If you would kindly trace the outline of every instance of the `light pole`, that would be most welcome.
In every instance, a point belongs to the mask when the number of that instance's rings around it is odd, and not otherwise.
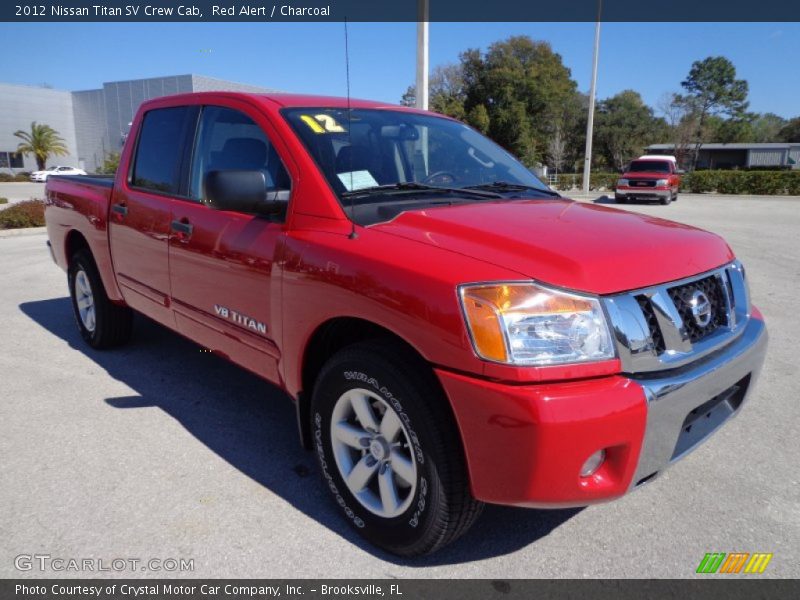
[[[429,104],[429,87],[428,83],[429,73],[429,0],[418,0],[417,46],[416,77],[416,92],[415,107],[424,110],[428,110]]]
[[[600,20],[602,0],[598,0],[598,15],[595,28],[594,49],[592,75],[589,98],[589,108],[587,124],[586,142],[583,175],[583,193],[588,195],[589,191],[591,163],[592,157],[593,127],[595,104],[596,88],[598,64],[599,52],[600,26]]]

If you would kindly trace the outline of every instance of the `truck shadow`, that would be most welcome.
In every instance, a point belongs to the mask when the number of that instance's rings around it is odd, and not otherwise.
[[[20,304],[21,311],[39,325],[87,356],[111,376],[135,390],[136,395],[106,399],[108,405],[123,410],[157,407],[177,420],[191,435],[232,466],[278,495],[299,510],[361,549],[383,560],[412,568],[462,563],[505,555],[535,542],[578,513],[581,509],[544,511],[488,506],[475,526],[460,540],[434,555],[417,559],[401,559],[377,549],[362,540],[348,525],[335,507],[319,477],[313,454],[305,451],[299,446],[293,403],[281,390],[232,364],[203,350],[195,344],[141,316],[136,317],[134,339],[130,345],[110,352],[97,352],[83,342],[74,323],[69,299],[64,297]]]

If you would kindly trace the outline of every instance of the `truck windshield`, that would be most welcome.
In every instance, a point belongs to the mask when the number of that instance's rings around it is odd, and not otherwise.
[[[432,202],[440,203],[443,196],[463,196],[462,201],[509,198],[523,194],[530,196],[558,196],[505,150],[462,123],[441,117],[389,109],[354,109],[313,107],[296,109],[284,109],[282,113],[313,157],[333,189],[346,206],[352,202],[362,204],[406,201],[409,196],[431,196]]]
[[[648,160],[646,161],[632,161],[628,169],[628,172],[647,172],[670,173],[670,161],[660,161]]]

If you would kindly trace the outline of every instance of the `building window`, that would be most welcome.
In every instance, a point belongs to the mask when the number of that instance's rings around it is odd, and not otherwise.
[[[5,168],[20,169],[24,167],[23,160],[23,156],[12,151],[13,152],[0,152],[0,168]]]

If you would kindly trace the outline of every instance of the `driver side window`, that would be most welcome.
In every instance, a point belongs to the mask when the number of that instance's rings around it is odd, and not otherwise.
[[[290,190],[291,180],[275,149],[261,128],[248,116],[238,111],[223,107],[207,106],[203,108],[195,150],[192,160],[190,188],[190,197],[201,202],[206,201],[205,182],[208,174],[213,171],[260,171],[264,176],[268,190]]]

